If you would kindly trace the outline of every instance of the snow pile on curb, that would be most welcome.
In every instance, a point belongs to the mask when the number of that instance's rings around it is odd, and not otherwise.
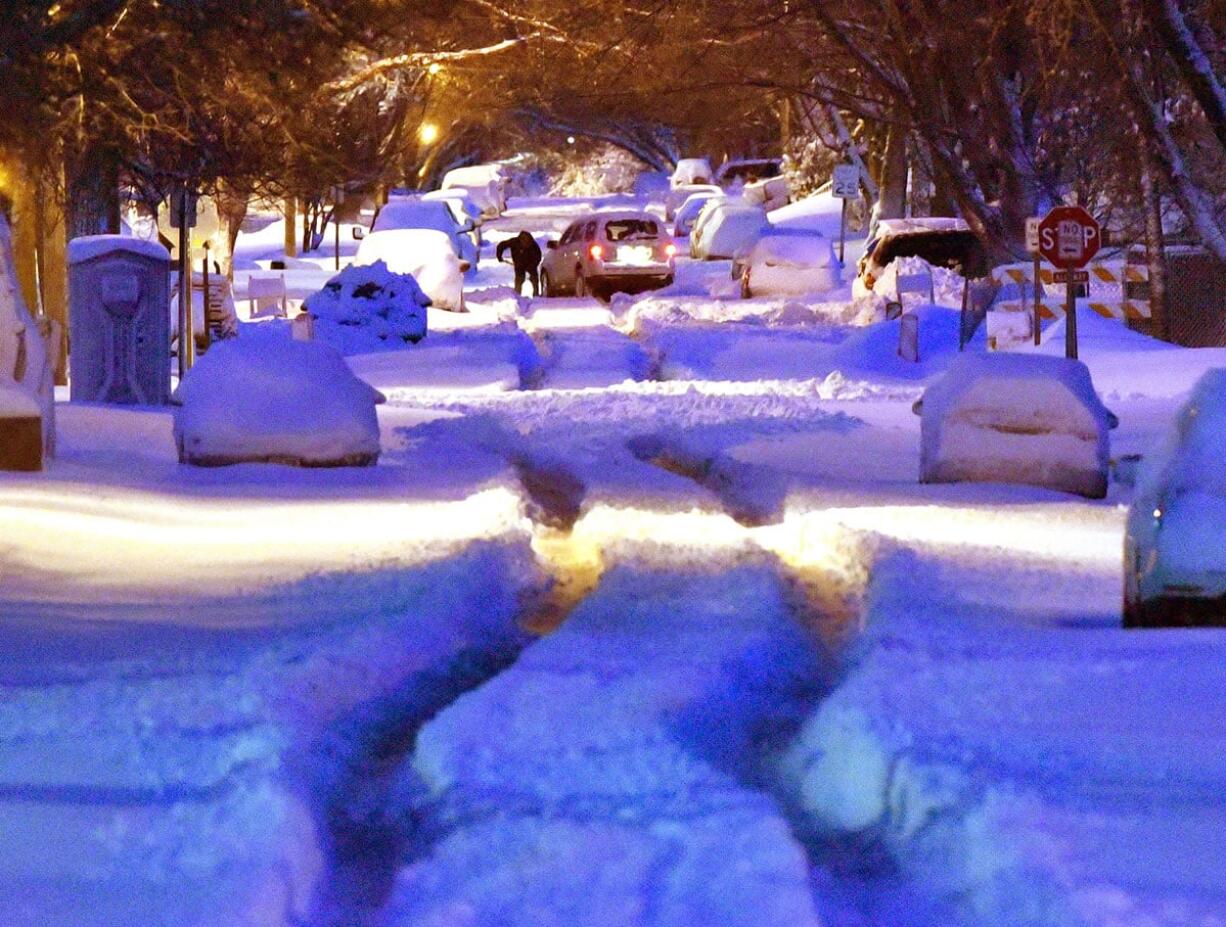
[[[793,705],[814,671],[814,649],[793,621],[779,582],[771,569],[743,566],[720,576],[616,567],[559,631],[526,650],[515,666],[458,701],[422,730],[403,792],[435,812],[442,837],[400,872],[385,920],[401,925],[452,923],[458,912],[472,925],[690,925],[817,925],[805,857],[770,799],[741,785],[737,777],[756,752],[756,738]]]
[[[421,340],[427,334],[427,311],[430,301],[412,275],[392,273],[382,260],[369,265],[350,265],[330,280],[323,289],[307,298],[302,308],[316,317],[316,338],[328,342],[345,354],[400,348]]]
[[[190,371],[174,394],[180,405],[175,414],[174,434],[182,462],[210,467],[245,462],[270,462],[309,466],[362,466],[375,464],[380,452],[380,436],[375,407],[380,398],[378,392],[354,376],[337,350],[323,343],[292,340],[277,331],[263,337],[251,336],[217,343]]]

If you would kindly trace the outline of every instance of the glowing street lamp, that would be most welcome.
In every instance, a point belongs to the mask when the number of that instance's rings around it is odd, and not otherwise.
[[[429,75],[434,76],[440,73],[442,69],[442,65],[436,61],[428,65],[427,71]]]
[[[435,124],[431,122],[425,122],[420,125],[418,133],[419,139],[421,143],[428,146],[432,144],[438,140],[440,133],[439,127]]]

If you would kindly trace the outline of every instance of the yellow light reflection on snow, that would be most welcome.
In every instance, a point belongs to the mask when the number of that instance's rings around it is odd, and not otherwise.
[[[506,487],[493,487],[455,501],[337,500],[301,499],[283,501],[191,498],[109,489],[96,495],[48,488],[6,490],[0,501],[0,599],[79,601],[106,593],[132,598],[216,594],[289,581],[312,573],[386,565],[416,563],[436,559],[452,545],[527,529],[521,515],[519,495]]]

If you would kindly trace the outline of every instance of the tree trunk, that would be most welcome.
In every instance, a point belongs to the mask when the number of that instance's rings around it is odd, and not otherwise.
[[[1168,310],[1167,287],[1167,268],[1163,227],[1161,195],[1156,181],[1157,173],[1156,160],[1147,139],[1142,135],[1138,145],[1140,157],[1139,188],[1145,215],[1145,225],[1151,318],[1155,335],[1164,340],[1171,340],[1172,328]]]
[[[298,255],[297,216],[297,205],[295,197],[287,197],[284,202],[285,229],[284,240],[285,253],[287,257],[294,257]]]
[[[894,124],[889,127],[884,151],[877,214],[877,219],[890,219],[903,218],[905,213],[908,167],[906,144],[906,132],[901,126]]]
[[[118,183],[119,160],[116,151],[100,145],[90,145],[80,152],[68,167],[66,182],[66,233],[68,240],[81,236],[103,234],[118,234],[120,230]]]

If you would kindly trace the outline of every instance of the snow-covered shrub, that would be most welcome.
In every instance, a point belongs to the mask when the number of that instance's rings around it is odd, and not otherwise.
[[[555,196],[580,197],[633,192],[636,180],[645,167],[638,159],[623,150],[607,144],[582,161],[568,164],[557,178],[550,193]]]
[[[986,482],[1034,485],[1096,498],[1104,497],[1107,486],[1110,414],[1095,393],[1088,368],[1078,361],[1058,357],[1012,354],[967,354],[958,355],[945,375],[926,391],[923,402],[921,432],[921,483]]]
[[[367,466],[376,463],[381,449],[375,406],[383,396],[353,374],[338,351],[325,343],[292,340],[275,330],[218,343],[192,368],[177,389],[174,434],[181,462],[204,466],[219,466],[245,462],[281,463],[302,466]]]
[[[316,337],[333,345],[344,353],[356,353],[390,347],[399,347],[419,341],[427,332],[427,307],[430,301],[412,275],[393,273],[382,260],[368,265],[351,265],[332,278],[324,287],[305,301],[304,309],[314,315]]]

